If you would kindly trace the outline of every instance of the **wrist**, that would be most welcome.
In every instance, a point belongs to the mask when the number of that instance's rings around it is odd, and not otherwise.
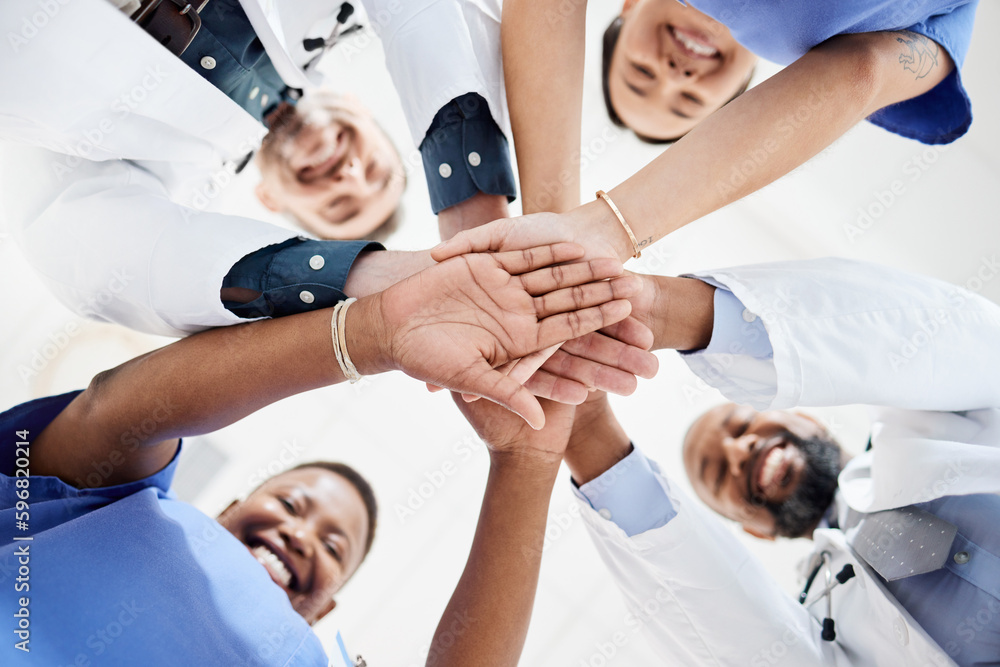
[[[714,287],[700,280],[692,278],[676,278],[660,277],[659,282],[660,291],[658,297],[656,321],[659,326],[653,331],[657,341],[655,349],[700,350],[705,348],[711,340],[714,324]]]
[[[578,410],[572,436],[564,455],[564,459],[571,473],[573,479],[579,486],[599,477],[630,454],[633,448],[630,440],[618,422],[605,398],[584,411]]]
[[[621,262],[625,262],[634,256],[634,249],[628,235],[610,206],[600,198],[591,202],[581,205],[569,213],[574,229],[578,230],[579,238],[600,238],[612,246]]]
[[[434,264],[427,249],[422,251],[367,251],[360,254],[352,266],[344,286],[344,293],[351,297],[360,298],[380,292]]]
[[[346,348],[354,365],[361,375],[373,375],[396,369],[391,353],[391,333],[387,328],[381,309],[382,293],[377,293],[360,299],[352,305],[346,314],[345,325]]]
[[[528,448],[513,448],[501,450],[490,449],[491,470],[501,473],[507,473],[516,474],[527,482],[537,483],[556,479],[563,457],[561,453],[551,452]]]

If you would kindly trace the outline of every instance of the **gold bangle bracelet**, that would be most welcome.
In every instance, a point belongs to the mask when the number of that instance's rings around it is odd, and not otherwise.
[[[642,255],[636,238],[630,227],[625,220],[621,212],[605,191],[599,189],[596,193],[596,197],[604,200],[608,204],[627,234],[632,244],[634,251],[633,258],[637,259]]]

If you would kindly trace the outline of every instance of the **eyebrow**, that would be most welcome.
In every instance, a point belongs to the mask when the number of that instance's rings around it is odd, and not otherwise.
[[[646,93],[631,83],[627,81],[625,81],[626,86],[635,94],[641,97],[645,97]]]
[[[730,407],[725,418],[722,423],[723,428],[728,429],[730,422],[734,415],[737,409],[735,405]]]

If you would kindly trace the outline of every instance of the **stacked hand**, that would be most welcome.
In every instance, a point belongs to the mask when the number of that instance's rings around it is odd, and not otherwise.
[[[420,380],[452,390],[487,398],[522,416],[535,429],[546,422],[542,408],[530,391],[494,368],[507,362],[625,320],[632,308],[626,299],[638,293],[642,283],[634,277],[623,277],[620,261],[606,258],[580,261],[586,251],[575,244],[558,243],[520,251],[489,254],[477,253],[455,257],[423,271],[374,296],[363,299],[348,313],[348,347],[361,373],[398,369]]]
[[[594,202],[562,214],[545,212],[498,220],[461,232],[433,249],[431,255],[437,262],[471,252],[501,252],[519,250],[545,244],[564,242],[573,242],[583,247],[585,251],[583,259],[606,257],[618,258],[623,261],[632,256],[632,249],[627,236],[604,202]]]

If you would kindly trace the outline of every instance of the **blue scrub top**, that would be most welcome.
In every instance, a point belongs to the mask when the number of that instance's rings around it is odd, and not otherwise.
[[[688,4],[724,24],[738,42],[758,56],[781,65],[789,65],[817,45],[836,35],[870,32],[905,30],[923,35],[941,45],[954,60],[956,68],[945,80],[923,95],[882,109],[868,118],[870,122],[897,134],[929,144],[950,143],[967,132],[972,120],[971,105],[959,73],[969,46],[978,0],[837,0],[833,2],[816,2],[812,0],[691,0]]]
[[[211,518],[175,498],[169,488],[181,449],[163,470],[142,480],[113,487],[91,488],[107,471],[112,461],[95,461],[93,473],[73,486],[53,477],[17,476],[18,463],[30,465],[30,443],[26,461],[22,441],[31,443],[79,392],[24,403],[0,415],[0,615],[3,621],[0,661],[1,665],[144,665],[269,665],[326,667],[328,660],[317,637],[245,546]],[[26,478],[29,509],[26,518],[16,506]],[[11,633],[21,625],[29,631],[27,653],[16,647],[26,636]]]

